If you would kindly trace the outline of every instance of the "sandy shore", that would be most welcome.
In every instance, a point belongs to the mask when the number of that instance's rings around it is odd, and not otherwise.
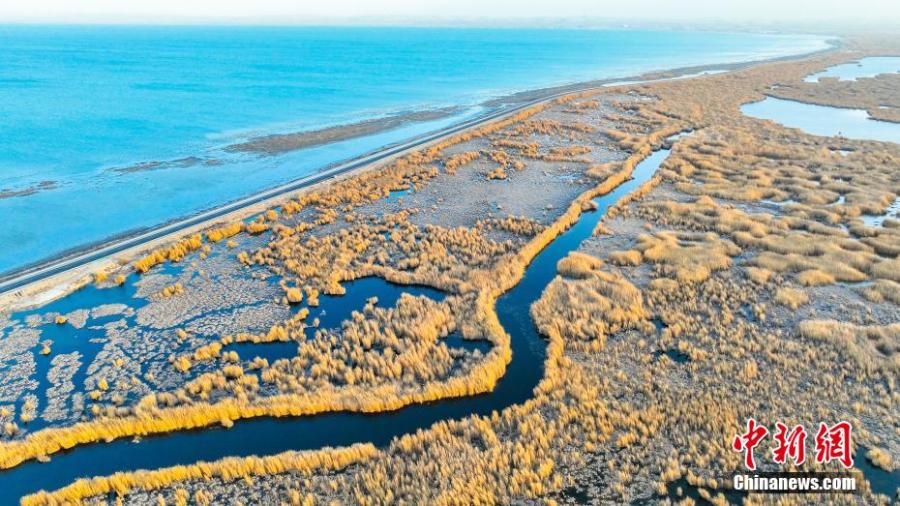
[[[398,151],[377,161],[346,172],[337,172],[327,180],[292,189],[231,212],[226,213],[129,248],[0,293],[0,307],[7,311],[17,311],[37,307],[62,297],[90,283],[95,273],[102,272],[110,273],[125,269],[130,262],[152,250],[194,233],[219,225],[249,218],[309,191],[322,188],[341,180],[382,166],[411,152],[425,148],[459,133],[458,129],[447,128],[447,133],[439,133],[426,142],[412,142],[410,147]],[[734,71],[762,64],[780,61],[799,61],[840,49],[841,45],[832,41],[832,47],[821,51],[798,55],[751,61],[677,68],[665,71],[656,71],[629,77],[589,81],[563,86],[525,91],[481,104],[493,110],[494,114],[474,119],[467,128],[475,128],[504,118],[522,109],[573,93],[621,84],[666,80],[702,74],[709,71]],[[99,244],[89,245],[79,250],[5,274],[0,280],[7,282],[35,271],[67,260],[79,255],[109,246],[110,241]],[[279,145],[288,146],[293,142],[312,142],[308,139],[298,138],[272,141],[269,137],[261,137],[256,147],[245,147],[245,151],[267,152]],[[118,242],[141,235],[145,230],[119,236]],[[339,135],[334,132],[325,135],[321,130],[318,137]],[[372,156],[375,152],[360,156],[355,161]],[[318,175],[335,168],[324,168]],[[411,121],[407,115],[403,121]],[[503,114],[496,114],[499,108]]]

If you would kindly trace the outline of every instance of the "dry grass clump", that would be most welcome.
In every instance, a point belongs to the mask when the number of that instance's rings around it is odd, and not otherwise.
[[[889,260],[883,260],[879,262],[872,267],[872,272],[875,277],[896,282],[900,282],[900,257]]]
[[[498,148],[509,149],[514,149],[518,151],[520,155],[529,158],[536,159],[540,158],[539,149],[540,145],[537,141],[531,142],[526,142],[509,138],[492,139],[492,145]]]
[[[831,284],[835,282],[835,278],[832,274],[816,269],[808,269],[797,274],[796,278],[798,282],[804,286],[818,286]]]
[[[780,304],[788,307],[792,309],[796,309],[802,305],[808,303],[809,299],[807,295],[804,291],[786,287],[779,288],[775,295],[775,301]]]
[[[456,329],[449,305],[436,303],[425,297],[414,297],[404,294],[399,300],[395,308],[381,309],[370,303],[337,333],[330,330],[319,330],[314,339],[300,343],[297,357],[287,360],[280,360],[262,369],[260,376],[263,382],[274,384],[281,392],[300,393],[320,391],[342,385],[354,385],[374,387],[388,383],[413,387],[430,381],[446,379],[457,362],[448,348],[440,339]]]
[[[808,320],[800,323],[799,331],[804,337],[826,341],[838,346],[861,367],[865,369],[884,368],[895,370],[900,369],[900,324],[863,326],[832,320]]]
[[[288,303],[293,304],[297,304],[303,301],[303,290],[299,287],[283,287],[285,292],[285,298]]]
[[[531,315],[540,331],[547,336],[558,332],[565,340],[568,346],[599,351],[605,343],[608,336],[627,329],[652,327],[647,320],[648,314],[644,307],[641,292],[620,274],[596,270],[603,264],[599,260],[581,253],[573,253],[560,262],[560,273],[565,276],[574,269],[577,275],[566,278],[556,278],[545,290],[540,300],[531,307]]]
[[[508,178],[508,174],[503,166],[500,166],[487,173],[486,178],[489,180],[504,180]]]
[[[879,448],[870,448],[866,454],[866,458],[876,466],[887,471],[893,471],[893,459],[891,454]]]
[[[698,282],[706,280],[712,272],[730,268],[732,263],[731,257],[740,253],[740,248],[729,241],[720,239],[716,234],[710,233],[705,234],[668,231],[664,231],[651,235],[642,235],[638,237],[637,250],[641,252],[643,260],[655,264],[663,274],[672,276],[680,282]]]
[[[247,224],[245,228],[248,233],[252,235],[258,235],[271,229],[271,224],[266,222],[261,219],[257,219]]]
[[[213,243],[219,242],[219,241],[233,237],[243,231],[245,225],[241,222],[235,222],[228,225],[221,227],[209,230],[206,233],[207,240]]]
[[[589,109],[596,109],[600,107],[600,102],[595,99],[593,100],[574,101],[569,104],[569,106],[563,111],[573,113],[581,113]]]
[[[614,251],[609,254],[607,258],[610,263],[621,266],[633,266],[640,265],[642,261],[642,256],[640,251],[634,250],[627,250],[623,251]]]
[[[575,251],[573,251],[557,263],[557,270],[562,276],[581,279],[588,277],[603,265],[602,260],[586,254]]]
[[[764,269],[756,267],[747,267],[745,271],[747,273],[747,277],[755,283],[762,285],[766,284],[772,277],[774,273],[768,269]]]
[[[573,145],[575,146],[554,147],[550,148],[547,154],[537,156],[537,158],[545,161],[560,162],[579,162],[588,163],[588,159],[578,157],[591,152],[591,148],[587,146]]]
[[[864,297],[871,302],[879,302],[888,301],[894,304],[900,305],[900,283],[895,282],[890,280],[878,279],[861,291]]]
[[[455,154],[448,157],[444,160],[444,169],[447,174],[455,174],[459,168],[479,158],[481,154],[479,151],[469,151],[466,152]]]
[[[886,227],[892,222],[885,220],[883,228],[877,228],[865,227],[861,225],[851,224],[850,230],[853,235],[860,238],[861,242],[871,247],[879,255],[886,258],[895,258],[900,256],[900,229]]]
[[[159,293],[159,297],[166,298],[171,297],[176,295],[180,295],[184,293],[184,288],[180,282],[169,286],[164,287]]]
[[[640,204],[637,210],[639,216],[651,219],[663,225],[679,227],[697,231],[709,231],[732,235],[739,232],[743,232],[754,238],[761,238],[774,231],[786,228],[769,214],[752,214],[745,212],[730,205],[720,203],[706,195],[696,198],[693,202],[651,201]]]
[[[499,230],[522,236],[534,236],[538,234],[546,228],[544,225],[534,219],[523,216],[508,216],[504,218],[486,218],[478,220],[474,228],[481,231],[492,230]]]
[[[537,134],[559,136],[571,138],[576,138],[581,134],[592,133],[596,129],[591,125],[580,122],[562,122],[551,119],[543,118],[523,121],[508,129],[508,135],[517,136],[525,136]]]
[[[145,273],[154,266],[167,261],[177,262],[184,258],[188,253],[200,249],[203,245],[201,235],[197,234],[180,241],[166,248],[156,249],[147,255],[136,261],[133,265],[136,270],[141,273]]]

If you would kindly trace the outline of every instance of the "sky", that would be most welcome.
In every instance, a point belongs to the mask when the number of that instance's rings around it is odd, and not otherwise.
[[[762,23],[768,20],[814,25],[818,23],[878,24],[900,32],[900,0],[567,0],[256,0],[23,0],[0,2],[0,22],[107,23],[245,23],[290,24],[343,23],[354,24],[453,24],[458,21],[479,24],[504,23],[539,24],[551,18],[562,24],[569,23],[580,25],[629,22],[691,22]]]

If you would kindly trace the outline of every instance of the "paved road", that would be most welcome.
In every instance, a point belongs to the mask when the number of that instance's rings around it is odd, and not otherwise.
[[[246,207],[329,179],[403,153],[464,130],[497,120],[532,106],[573,93],[599,88],[599,85],[577,89],[571,89],[522,103],[514,107],[497,111],[448,127],[337,165],[290,182],[197,214],[169,223],[139,234],[125,237],[67,256],[53,259],[45,263],[12,272],[0,277],[0,293],[12,291],[49,277],[100,259],[220,217]]]

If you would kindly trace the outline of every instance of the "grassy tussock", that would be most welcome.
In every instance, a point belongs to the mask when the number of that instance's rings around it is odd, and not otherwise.
[[[166,298],[178,295],[182,295],[184,293],[184,289],[181,283],[177,283],[164,287],[159,293],[159,297]]]
[[[774,273],[768,269],[764,269],[756,267],[747,267],[746,269],[747,277],[755,283],[762,285],[766,284],[772,277]]]
[[[568,346],[599,351],[605,343],[607,336],[632,328],[652,328],[647,319],[649,315],[644,307],[641,292],[620,274],[600,271],[602,263],[599,259],[580,253],[572,253],[560,262],[560,274],[569,279],[557,277],[545,290],[541,298],[531,309],[531,316],[542,333],[546,335],[557,332],[566,340]],[[569,275],[574,268],[576,276]]]
[[[641,252],[637,250],[626,250],[624,251],[613,251],[607,257],[609,262],[615,265],[622,266],[635,266],[641,264],[642,260]]]
[[[656,264],[661,273],[672,276],[678,281],[688,283],[705,281],[712,272],[731,268],[731,257],[740,253],[740,249],[729,241],[722,240],[715,234],[698,234],[679,232],[666,231],[651,235],[640,235],[637,250],[641,252],[644,261]]]
[[[896,282],[900,282],[900,257],[889,260],[884,260],[879,262],[873,266],[872,271],[875,276],[881,279],[888,280]]]
[[[800,272],[796,277],[797,281],[804,286],[819,286],[833,284],[835,281],[835,277],[831,274],[818,269],[811,269]]]
[[[494,169],[486,174],[486,178],[489,180],[504,180],[508,178],[508,175],[504,167],[501,166]]]
[[[862,293],[867,300],[878,303],[888,301],[894,304],[900,305],[900,283],[889,280],[879,279],[869,286],[863,289]]]
[[[508,134],[514,136],[545,135],[572,138],[577,138],[581,134],[586,134],[594,132],[595,128],[589,124],[578,122],[563,122],[551,119],[535,119],[520,122],[508,130]]]
[[[487,218],[479,220],[476,224],[474,228],[479,231],[498,230],[503,231],[522,236],[535,236],[543,230],[545,226],[536,220],[523,216],[508,216],[504,218]]]
[[[583,279],[591,276],[598,269],[603,265],[603,261],[592,256],[575,251],[573,251],[557,263],[557,270],[560,275],[571,278]]]
[[[868,370],[879,368],[886,368],[892,370],[900,370],[900,324],[864,326],[831,320],[810,320],[801,322],[799,326],[799,333],[805,337],[825,341],[837,346],[861,367]]]
[[[459,168],[478,159],[482,154],[478,151],[469,151],[467,152],[459,153],[448,157],[443,161],[446,174],[455,174]]]
[[[243,222],[235,222],[228,225],[221,227],[209,230],[206,233],[207,240],[212,243],[215,243],[232,237],[243,231],[244,227]]]
[[[785,287],[778,289],[775,295],[775,301],[779,304],[786,306],[792,309],[796,309],[809,302],[809,299],[805,292],[792,288]]]
[[[893,459],[891,454],[879,448],[870,448],[866,454],[866,458],[874,465],[884,470],[891,471],[894,469]]]
[[[200,249],[203,245],[201,235],[197,234],[180,241],[168,247],[155,250],[135,262],[133,266],[139,273],[145,273],[154,266],[167,261],[171,261],[176,262],[181,260],[189,253]]]
[[[580,113],[586,110],[599,108],[600,104],[598,100],[582,100],[584,101],[573,102],[569,104],[568,108],[565,108],[566,112]]]

